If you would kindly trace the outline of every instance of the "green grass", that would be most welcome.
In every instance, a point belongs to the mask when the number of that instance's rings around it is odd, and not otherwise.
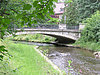
[[[100,43],[87,42],[83,42],[77,41],[74,45],[84,48],[94,51],[100,51]]]
[[[19,35],[15,37],[10,37],[7,39],[16,40],[22,40],[29,41],[42,42],[51,42],[55,41],[55,38],[48,36],[40,34],[29,34],[25,35]]]
[[[7,47],[7,48],[10,54],[12,54],[13,57],[11,58],[9,64],[11,69],[15,71],[14,75],[60,75],[58,71],[53,68],[49,63],[48,64],[42,56],[41,58],[41,55],[35,51],[34,46],[27,45],[23,44],[16,44],[9,42],[5,41],[7,42],[3,44]]]

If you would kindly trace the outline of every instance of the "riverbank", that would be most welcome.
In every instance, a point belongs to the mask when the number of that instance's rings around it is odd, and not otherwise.
[[[9,63],[9,67],[10,65],[11,69],[15,71],[14,75],[54,75],[55,74],[60,75],[60,73],[56,70],[48,63],[46,61],[34,48],[36,46],[31,45],[21,44],[15,44],[13,43],[8,41],[4,41],[4,43],[3,43],[6,47],[9,52],[13,57],[9,60],[10,62]]]
[[[80,48],[78,47],[88,50],[95,52],[96,51],[100,51],[100,43],[87,42],[82,43],[78,42],[77,42],[71,45],[73,45],[74,46]]]
[[[78,48],[82,48],[88,50],[95,51],[93,52],[97,51],[100,51],[100,43],[84,42],[80,42],[78,41],[75,43],[70,45],[68,44],[69,45],[56,43],[54,42],[55,40],[55,38],[48,36],[40,34],[35,34],[31,35],[29,34],[27,35],[19,35],[15,37],[9,37],[8,39],[17,41],[21,41],[34,42],[45,43],[57,45],[66,46],[74,47]]]

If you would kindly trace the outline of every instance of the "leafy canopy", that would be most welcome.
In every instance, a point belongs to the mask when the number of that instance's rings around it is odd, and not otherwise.
[[[92,14],[98,10],[100,10],[100,0],[65,0],[65,7],[66,5],[65,10],[64,16],[66,16],[66,24],[69,25],[78,25],[79,23],[80,21],[80,23],[84,20],[89,17],[91,17]]]
[[[78,25],[78,10],[77,9],[75,0],[67,0],[66,2],[65,0],[65,5],[66,5],[65,9],[64,16],[66,16],[66,24],[69,25]]]
[[[16,0],[1,0],[0,3],[1,4],[0,9],[0,24],[1,36],[5,35],[4,33],[5,31],[11,33],[13,32],[15,27],[19,27],[19,28],[24,26],[26,23],[28,26],[32,26],[32,24],[34,24],[38,22],[37,18],[38,19],[45,19],[45,16],[49,18],[51,13],[52,14],[53,14],[54,2],[57,2],[57,0],[38,0],[32,1],[34,0],[29,0],[29,2],[27,2],[27,0],[22,1],[20,0],[14,1]]]
[[[77,6],[79,14],[79,21],[81,22],[86,19],[86,18],[91,17],[92,14],[98,10],[100,10],[100,0],[74,0],[77,2]]]

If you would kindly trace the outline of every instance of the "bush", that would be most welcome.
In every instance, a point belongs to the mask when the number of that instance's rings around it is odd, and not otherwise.
[[[26,41],[29,41],[29,38],[25,38]]]
[[[92,15],[91,18],[88,18],[84,21],[82,22],[86,24],[85,29],[84,27],[84,31],[83,29],[81,36],[82,35],[80,39],[81,41],[88,42],[96,42],[94,43],[100,42],[100,11],[98,11]]]
[[[45,41],[48,42],[50,41],[50,37],[45,37]]]

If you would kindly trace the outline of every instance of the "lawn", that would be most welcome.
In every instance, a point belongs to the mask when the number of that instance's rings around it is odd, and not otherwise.
[[[34,48],[36,46],[31,45],[21,44],[15,44],[11,42],[7,42],[3,44],[7,47],[7,48],[9,52],[13,57],[10,59],[9,64],[11,69],[15,71],[14,75],[60,75],[58,71],[53,68],[50,64],[46,62],[44,58],[42,57],[41,56]]]

